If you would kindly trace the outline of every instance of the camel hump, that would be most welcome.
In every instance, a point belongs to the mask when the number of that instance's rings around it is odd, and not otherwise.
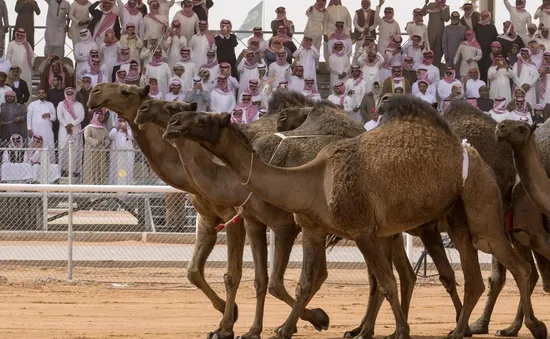
[[[267,116],[273,113],[277,113],[281,110],[288,108],[307,107],[314,107],[315,102],[302,94],[292,90],[284,89],[280,89],[273,92],[271,97],[268,103],[268,109]]]
[[[379,108],[379,112],[382,117],[380,123],[381,125],[400,120],[414,120],[425,125],[429,125],[442,130],[450,136],[456,137],[445,119],[427,102],[411,95],[393,95]]]
[[[462,121],[466,120],[479,119],[485,120],[487,122],[494,128],[496,126],[496,122],[492,119],[490,115],[484,113],[480,110],[466,101],[462,100],[454,99],[451,103],[443,115],[447,121],[453,121],[456,119]]]

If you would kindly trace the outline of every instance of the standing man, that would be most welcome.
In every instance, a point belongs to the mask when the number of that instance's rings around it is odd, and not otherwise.
[[[64,88],[62,87],[63,79],[60,75],[53,75],[53,83],[54,87],[48,90],[47,91],[47,101],[52,103],[55,109],[57,110],[57,105],[65,99]],[[59,122],[55,119],[53,126],[54,139],[57,144],[58,138]]]
[[[313,45],[319,52],[320,49],[325,29],[324,24],[326,16],[326,0],[316,0],[315,4],[309,7],[309,8],[306,12],[306,16],[308,17],[304,32],[304,36],[310,37],[313,41]],[[317,62],[318,65],[318,59]]]
[[[64,56],[64,50],[66,35],[69,29],[70,17],[69,19],[70,5],[66,0],[45,0],[48,5],[47,19],[46,23],[45,40],[45,44],[44,55],[56,54],[61,60]]]
[[[113,3],[109,0],[102,0],[96,2],[89,7],[89,12],[92,18],[88,28],[92,34],[93,40],[97,43],[101,43],[104,39],[106,32],[111,29],[114,31],[115,37],[119,40],[121,36],[121,28],[119,18],[113,7]]]
[[[43,143],[48,149],[53,150],[55,146],[53,128],[53,121],[56,121],[56,110],[53,104],[46,100],[47,96],[45,89],[41,88],[38,91],[38,99],[29,104],[27,115],[27,121],[28,137],[31,138],[35,135],[40,135],[43,139]],[[54,152],[51,152],[51,160],[53,161]]]
[[[15,31],[20,27],[25,29],[27,33],[27,39],[30,44],[34,50],[34,14],[40,15],[41,11],[36,1],[37,0],[17,0],[15,7],[15,11],[17,14],[15,25]]]
[[[8,10],[7,9],[6,4],[4,0],[0,0],[0,47],[5,47],[5,35],[8,30],[9,26]]]
[[[2,141],[9,141],[13,134],[18,134],[24,136],[25,132],[24,124],[26,119],[24,106],[18,103],[16,99],[16,92],[10,90],[5,93],[5,103],[0,104],[0,108],[1,114],[0,113],[1,129],[1,135]]]
[[[524,45],[527,45],[528,41],[527,36],[528,35],[527,26],[532,23],[532,19],[531,15],[525,8],[526,3],[525,0],[516,0],[515,2],[516,6],[512,6],[508,0],[503,0],[506,8],[510,14],[510,20],[514,27],[516,33],[523,39]]]
[[[426,0],[423,9],[423,13],[428,14],[429,18],[428,25],[428,38],[430,47],[434,54],[433,64],[437,67],[441,66],[440,65],[443,54],[442,38],[445,25],[450,19],[450,12],[449,7],[446,3],[446,0],[435,0],[434,2],[430,2],[430,0]]]
[[[468,28],[462,24],[461,25],[460,14],[455,11],[451,13],[451,23],[444,28],[442,42],[443,52],[445,56],[446,66],[453,66],[454,58],[459,47],[461,43],[465,40],[465,35]]]

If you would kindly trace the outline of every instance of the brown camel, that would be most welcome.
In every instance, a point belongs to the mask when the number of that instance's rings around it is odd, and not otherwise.
[[[540,210],[547,215],[550,215],[550,181],[544,166],[541,161],[540,152],[546,153],[550,152],[550,142],[548,137],[550,134],[550,127],[547,122],[541,127],[540,138],[546,140],[539,145],[537,145],[535,134],[535,125],[531,128],[526,122],[516,121],[504,121],[497,126],[496,134],[499,139],[504,140],[511,146],[514,152],[514,163],[522,183],[527,193],[531,199]]]
[[[519,288],[527,326],[537,339],[546,338],[546,326],[535,317],[531,304],[529,282],[530,267],[512,248],[501,225],[503,219],[499,189],[492,172],[474,149],[463,147],[448,125],[432,107],[416,98],[402,96],[390,98],[384,106],[384,124],[379,128],[354,138],[336,142],[324,148],[314,160],[302,166],[291,168],[274,167],[267,164],[254,152],[247,137],[237,128],[230,124],[230,116],[191,112],[185,112],[173,116],[165,134],[166,138],[185,137],[196,141],[220,159],[255,193],[270,203],[297,214],[297,221],[302,226],[304,253],[303,269],[293,310],[278,334],[280,338],[290,338],[295,331],[297,321],[306,306],[326,278],[325,240],[327,233],[354,240],[361,251],[391,306],[396,319],[396,338],[410,338],[408,324],[398,301],[396,282],[386,256],[380,257],[379,253],[386,253],[391,235],[415,228],[434,220],[450,210],[449,231],[460,253],[465,277],[465,292],[464,305],[453,338],[462,338],[466,330],[468,319],[484,288],[479,267],[476,248],[491,253],[513,273]],[[466,226],[458,221],[463,213],[469,222]],[[468,178],[463,178],[466,166],[468,170]]]
[[[494,133],[497,123],[487,115],[464,101],[454,100],[444,115],[454,133],[461,138],[466,138],[478,152],[482,158],[493,170],[500,188],[503,204],[506,208],[511,205],[514,213],[514,224],[523,226],[519,228],[514,226],[513,244],[523,258],[531,264],[531,285],[533,289],[539,277],[535,263],[532,256],[534,253],[545,285],[550,283],[550,257],[545,258],[536,242],[527,240],[522,243],[518,240],[526,237],[534,239],[545,233],[541,216],[536,217],[537,211],[525,198],[521,184],[511,194],[515,183],[516,173],[513,166],[512,151],[510,147],[504,143],[497,143],[494,137]],[[492,265],[492,272],[489,282],[488,296],[484,310],[479,319],[470,326],[473,334],[488,334],[490,320],[497,298],[505,283],[506,277],[506,269],[493,258]],[[497,331],[496,335],[509,336],[517,336],[523,321],[523,312],[520,304],[514,321],[508,328]]]
[[[129,121],[136,140],[154,171],[169,185],[193,193],[192,201],[199,214],[199,230],[194,255],[188,269],[188,279],[204,292],[212,302],[215,308],[224,314],[220,327],[207,335],[213,338],[233,338],[233,324],[237,317],[228,313],[227,303],[234,302],[242,270],[242,255],[244,247],[244,229],[242,221],[227,229],[229,260],[228,271],[225,278],[229,301],[226,303],[216,295],[204,279],[204,268],[206,261],[216,242],[216,228],[219,224],[231,219],[235,214],[234,204],[215,204],[205,196],[200,194],[188,177],[175,148],[161,137],[165,126],[161,129],[155,124],[139,127],[134,121],[142,102],[152,99],[147,96],[148,88],[143,89],[133,86],[110,84],[101,84],[94,88],[88,103],[90,107],[105,107],[117,112],[123,118]],[[277,235],[275,246],[275,260],[269,290],[274,296],[286,302],[292,299],[284,287],[284,274],[292,246],[299,231],[292,220],[293,227],[289,227],[285,233]],[[248,132],[251,137],[257,137],[265,133],[275,132],[277,114],[272,114],[253,125],[248,127]],[[323,310],[317,309],[308,314],[313,325],[319,329],[328,326],[328,318]],[[275,110],[297,105],[312,104],[312,102],[296,101],[294,97],[277,97],[277,103],[270,106]],[[263,298],[257,298],[257,309],[262,311],[256,313],[256,319],[262,319],[263,313]],[[255,338],[258,321],[255,320],[250,332],[242,338]],[[262,236],[265,244],[265,225]],[[189,108],[190,104],[181,104]],[[263,288],[264,297],[266,288]],[[259,295],[263,292],[260,288]]]
[[[198,227],[196,244],[192,258],[187,270],[187,276],[190,282],[202,291],[209,298],[215,309],[224,314],[219,328],[207,335],[211,338],[224,329],[233,329],[233,323],[238,319],[238,310],[235,300],[236,293],[242,270],[242,257],[244,248],[245,234],[244,226],[242,220],[234,225],[234,229],[227,229],[228,249],[228,273],[225,280],[227,289],[227,301],[222,300],[205,280],[204,269],[207,259],[216,243],[217,235],[216,227],[221,223],[231,218],[234,214],[234,208],[215,204],[198,194],[197,190],[192,186],[184,172],[177,151],[167,142],[162,137],[162,131],[157,127],[152,125],[141,131],[133,121],[143,101],[152,99],[148,96],[148,88],[142,89],[136,86],[103,83],[94,87],[88,101],[88,107],[93,108],[104,107],[114,111],[122,118],[128,121],[136,141],[153,171],[167,184],[174,187],[190,193],[191,201],[198,213]]]

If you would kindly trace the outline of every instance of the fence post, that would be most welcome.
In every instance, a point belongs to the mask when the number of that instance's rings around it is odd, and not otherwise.
[[[73,195],[72,191],[68,191],[68,235],[67,233],[68,240],[68,249],[67,272],[67,280],[72,280],[73,262]],[[68,184],[71,185],[73,184],[73,169],[74,148],[74,144],[72,140],[70,140],[68,149],[69,153],[68,160],[69,160],[68,169]]]
[[[270,228],[269,234],[268,261],[270,272],[270,278],[271,276],[271,272],[273,268],[275,256],[274,250],[275,252],[275,236],[274,232]]]
[[[46,148],[42,148],[40,156],[40,165],[41,163],[40,172],[40,184],[47,184],[49,181],[49,162],[50,164],[49,150]],[[44,203],[42,205],[43,209],[42,213],[43,223],[43,231],[48,231],[48,192],[43,192],[42,202]]]
[[[407,233],[405,233],[406,237],[406,253],[409,260],[412,264],[413,248],[413,236]]]

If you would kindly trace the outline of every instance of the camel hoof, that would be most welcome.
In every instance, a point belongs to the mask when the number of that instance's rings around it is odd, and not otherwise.
[[[519,330],[519,328],[511,326],[505,329],[499,330],[495,333],[495,336],[508,337],[517,337]]]
[[[533,323],[529,322],[529,324],[526,319],[526,325],[529,329],[535,339],[546,339],[547,337],[547,329],[545,324],[541,321],[537,321]]]
[[[218,332],[208,332],[206,335],[206,339],[213,339],[215,334]]]
[[[385,339],[395,339],[397,336],[396,332],[395,332],[391,334],[390,335],[385,337]]]
[[[325,311],[319,308],[314,308],[316,309],[311,309],[310,313],[312,314],[313,318],[310,322],[314,327],[317,331],[327,330],[329,326],[330,321],[329,317]]]
[[[211,339],[234,339],[234,334],[232,333],[222,334],[219,332],[213,335]]]
[[[355,329],[348,331],[345,332],[343,337],[346,338],[354,338],[360,333],[361,329],[362,328],[355,328]]]
[[[488,324],[485,323],[480,319],[474,323],[470,325],[469,326],[469,327],[471,334],[475,335],[478,334],[487,334],[489,333]]]
[[[460,336],[463,337],[471,337],[473,336],[470,328],[468,327],[466,327],[464,335]],[[448,333],[447,338],[451,338],[455,337],[454,334],[456,330],[456,328],[454,329]]]
[[[240,336],[239,336],[235,339],[261,339],[260,335],[258,334],[253,334],[247,333],[247,334]]]

